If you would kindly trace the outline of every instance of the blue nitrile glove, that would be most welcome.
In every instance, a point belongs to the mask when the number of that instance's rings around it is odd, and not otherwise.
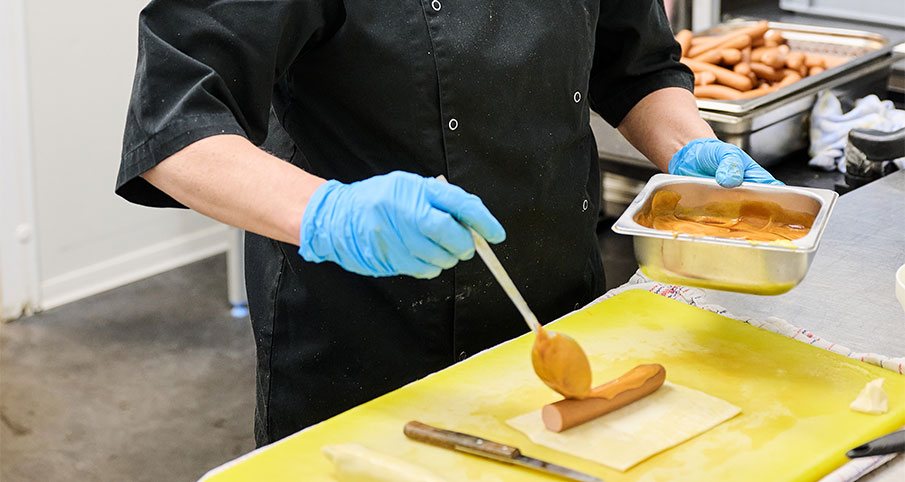
[[[673,155],[668,166],[668,173],[673,174],[700,177],[714,177],[719,184],[724,187],[736,187],[744,181],[751,182],[775,184],[783,184],[759,165],[746,153],[738,147],[713,138],[700,138],[691,141]]]
[[[470,233],[460,222],[470,226],[490,242],[499,243],[505,239],[505,230],[478,198],[455,185],[405,172],[398,171],[346,185],[331,179],[313,193],[304,213],[300,230],[300,254],[305,260],[315,262],[331,261],[354,273],[378,277],[404,274],[419,278],[434,278],[444,269],[451,268],[460,260],[471,259],[475,249]]]

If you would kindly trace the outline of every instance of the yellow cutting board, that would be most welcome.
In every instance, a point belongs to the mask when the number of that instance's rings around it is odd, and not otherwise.
[[[725,480],[782,481],[816,480],[846,462],[846,450],[905,425],[905,378],[901,375],[644,291],[632,290],[558,320],[552,327],[574,337],[589,355],[596,385],[616,377],[640,363],[659,362],[667,368],[667,380],[699,390],[742,407],[742,414],[687,442],[648,459],[623,473],[567,454],[538,446],[504,422],[559,398],[533,374],[529,357],[533,336],[525,335],[348,411],[209,473],[203,480],[213,482],[244,481],[332,481],[332,465],[321,453],[321,446],[354,441],[380,452],[417,463],[452,481],[561,480],[533,471],[411,441],[402,434],[403,424],[414,419],[443,428],[465,432],[515,446],[528,455],[601,477],[608,482],[628,480]],[[868,381],[884,376],[890,411],[882,416],[852,412],[848,406]]]

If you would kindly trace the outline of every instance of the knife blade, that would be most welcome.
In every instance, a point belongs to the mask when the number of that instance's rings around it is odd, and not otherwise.
[[[602,479],[558,465],[523,455],[518,448],[502,444],[464,433],[446,430],[435,427],[416,421],[406,423],[403,432],[410,439],[495,460],[506,463],[522,466],[564,478],[584,482],[603,482]]]

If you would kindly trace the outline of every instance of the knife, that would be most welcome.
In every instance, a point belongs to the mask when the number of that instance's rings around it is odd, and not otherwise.
[[[876,439],[848,451],[846,455],[850,458],[896,453],[905,451],[905,430],[901,430]]]
[[[518,465],[551,474],[568,479],[584,482],[603,482],[602,479],[558,465],[522,455],[518,448],[513,447],[466,434],[437,428],[417,421],[411,421],[404,426],[404,434],[410,439],[495,460],[506,463]]]

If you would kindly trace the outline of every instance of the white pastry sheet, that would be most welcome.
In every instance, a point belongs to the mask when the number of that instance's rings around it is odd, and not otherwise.
[[[690,388],[667,382],[652,394],[627,406],[570,429],[557,433],[547,430],[543,424],[540,409],[508,420],[507,424],[527,435],[534,443],[623,471],[656,454],[686,441],[737,415],[742,410],[733,404]]]

